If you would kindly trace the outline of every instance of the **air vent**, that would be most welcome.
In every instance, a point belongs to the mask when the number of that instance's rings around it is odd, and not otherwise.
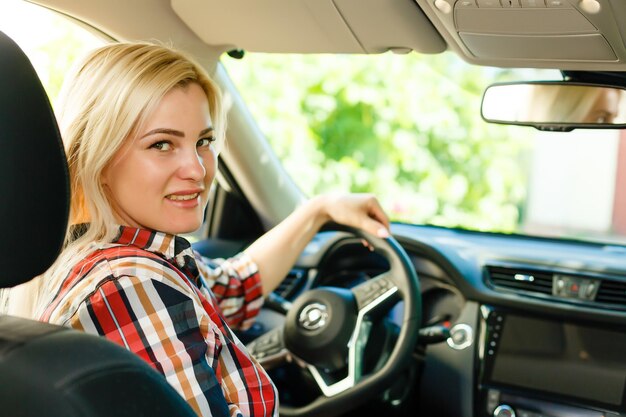
[[[603,280],[598,291],[596,298],[596,302],[600,302],[604,303],[621,305],[626,307],[626,282],[622,282],[610,280]]]
[[[304,283],[306,276],[306,270],[297,268],[293,268],[281,283],[274,291],[283,298],[288,299],[298,291]]]
[[[487,269],[489,279],[494,286],[498,288],[504,288],[512,290],[546,294],[552,295],[552,288],[553,274],[549,272],[524,269],[513,268],[493,266],[488,266]]]

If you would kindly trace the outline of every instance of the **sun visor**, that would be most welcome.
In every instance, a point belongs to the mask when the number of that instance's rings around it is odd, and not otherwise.
[[[267,0],[261,1],[239,0],[171,0],[172,8],[186,25],[208,45],[222,45],[227,49],[241,49],[256,52],[304,53],[378,53],[390,50],[405,52],[413,50],[422,53],[437,53],[446,50],[446,43],[413,0]]]

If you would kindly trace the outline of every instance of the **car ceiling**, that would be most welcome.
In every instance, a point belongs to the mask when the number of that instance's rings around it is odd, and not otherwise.
[[[116,39],[139,40],[159,39],[168,41],[214,63],[224,51],[232,49],[261,52],[318,53],[346,53],[369,54],[391,51],[402,53],[413,51],[428,54],[454,50],[470,63],[489,66],[555,68],[574,70],[621,71],[626,70],[626,2],[621,0],[287,0],[93,0],[80,2],[73,0],[32,0],[37,3],[77,18]],[[521,2],[519,7],[501,7],[508,1]],[[532,3],[543,7],[525,7]]]

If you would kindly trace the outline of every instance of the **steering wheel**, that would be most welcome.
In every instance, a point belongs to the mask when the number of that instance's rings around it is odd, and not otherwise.
[[[383,256],[390,265],[389,270],[350,289],[331,287],[320,287],[306,292],[299,296],[289,308],[284,325],[269,331],[251,342],[247,346],[251,354],[267,369],[292,360],[310,373],[322,394],[311,402],[303,406],[280,405],[280,415],[304,417],[323,416],[331,417],[353,409],[375,395],[390,387],[401,371],[405,369],[415,347],[421,322],[421,296],[417,274],[407,254],[393,237],[382,239],[358,229],[343,227],[350,233],[369,242],[373,250]],[[385,360],[370,373],[364,372],[365,350],[373,323],[385,316],[399,301],[403,301],[403,316],[397,340]]]

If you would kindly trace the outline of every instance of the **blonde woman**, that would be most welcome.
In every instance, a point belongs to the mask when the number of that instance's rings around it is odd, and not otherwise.
[[[578,85],[570,85],[562,86],[551,84],[537,84],[533,86],[529,103],[526,120],[549,123],[605,123],[609,124],[614,123],[619,114],[620,105],[622,98],[622,91],[614,88]]]
[[[274,289],[320,226],[330,220],[361,228],[380,237],[387,237],[389,222],[375,197],[367,195],[326,195],[313,198],[237,256],[227,260],[210,260],[200,257],[179,234],[196,230],[201,225],[210,185],[215,176],[218,146],[224,141],[225,119],[218,88],[201,67],[177,51],[158,45],[133,43],[107,45],[89,54],[65,82],[59,118],[69,164],[72,193],[70,220],[65,249],[53,267],[31,285],[22,288],[10,298],[11,305],[30,306],[29,316],[101,335],[136,353],[164,375],[200,416],[278,416],[278,396],[271,380],[230,329],[249,327],[262,306],[263,296]]]

